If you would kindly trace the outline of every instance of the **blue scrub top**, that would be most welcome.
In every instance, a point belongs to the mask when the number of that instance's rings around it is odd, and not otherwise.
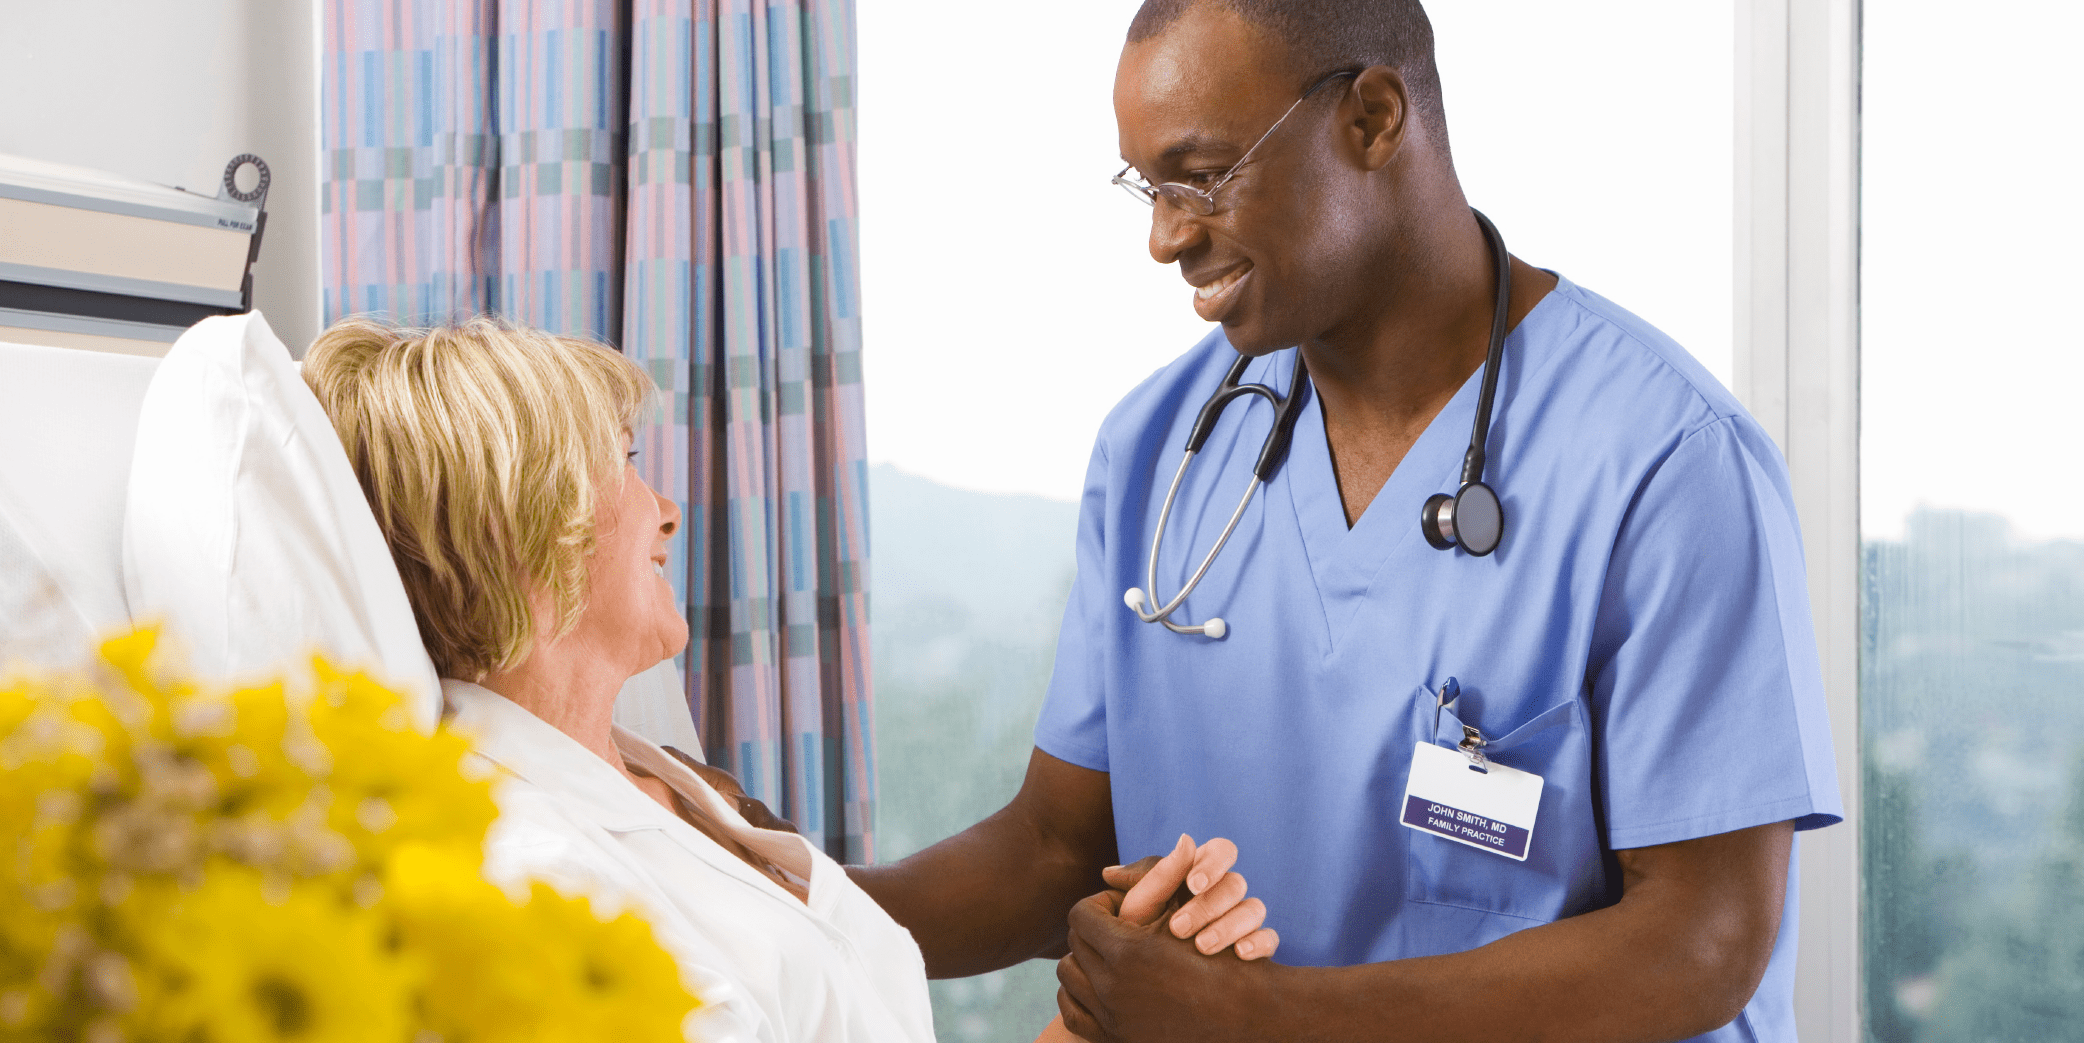
[[[1291,965],[1347,965],[1461,951],[1618,901],[1621,881],[1612,853],[1793,819],[1799,830],[1836,823],[1841,813],[1796,518],[1781,453],[1729,393],[1674,341],[1611,302],[1562,279],[1506,339],[1486,479],[1501,496],[1507,521],[1501,546],[1487,558],[1429,547],[1417,524],[1426,497],[1456,489],[1482,376],[1473,374],[1413,446],[1355,526],[1347,528],[1316,398],[1301,412],[1287,460],[1246,511],[1234,536],[1175,620],[1226,619],[1230,635],[1218,641],[1140,622],[1122,603],[1125,589],[1142,586],[1154,525],[1194,416],[1236,357],[1219,330],[1129,394],[1102,424],[1082,496],[1076,578],[1035,743],[1051,756],[1110,775],[1119,850],[1124,861],[1168,850],[1180,833],[1229,837]],[[1464,721],[1481,728],[1494,760],[1545,778],[1529,859],[1520,863],[1401,826],[1399,813],[1415,742],[1457,743]],[[1237,504],[1271,423],[1271,407],[1252,398],[1231,405],[1184,480],[1157,569],[1163,595],[1176,594]],[[1792,1040],[1796,897],[1792,867],[1782,928],[1765,980],[1739,1022],[1699,1039]],[[1294,348],[1254,361],[1245,378],[1285,390]],[[1451,675],[1460,683],[1459,713],[1434,714],[1434,693]]]

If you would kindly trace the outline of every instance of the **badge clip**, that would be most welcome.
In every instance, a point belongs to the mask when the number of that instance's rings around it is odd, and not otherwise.
[[[1487,741],[1476,727],[1463,724],[1464,738],[1458,745],[1458,749],[1469,759],[1474,770],[1488,772],[1487,762],[1483,749],[1487,745]]]

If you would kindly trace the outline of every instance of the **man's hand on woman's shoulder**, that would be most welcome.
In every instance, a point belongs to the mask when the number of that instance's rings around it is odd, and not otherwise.
[[[692,770],[735,807],[748,823],[757,828],[794,833],[800,832],[790,821],[780,818],[764,803],[747,795],[739,781],[730,773],[693,758],[676,747],[666,746],[661,748]]]

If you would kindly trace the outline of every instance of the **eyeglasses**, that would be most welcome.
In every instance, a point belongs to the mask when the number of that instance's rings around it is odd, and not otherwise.
[[[1143,179],[1129,177],[1133,164],[1127,165],[1111,179],[1111,184],[1119,185],[1134,197],[1153,207],[1160,196],[1180,209],[1199,216],[1211,216],[1216,210],[1215,193],[1227,184],[1256,151],[1302,103],[1324,86],[1342,77],[1357,76],[1360,70],[1340,70],[1327,75],[1305,90],[1297,100],[1246,152],[1242,157],[1206,190],[1175,182],[1167,182],[1153,186]]]

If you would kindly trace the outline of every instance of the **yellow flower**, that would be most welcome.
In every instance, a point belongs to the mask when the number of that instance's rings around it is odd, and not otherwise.
[[[148,706],[162,710],[176,697],[193,693],[197,689],[193,683],[171,676],[164,668],[168,665],[165,656],[159,653],[159,628],[147,625],[102,641],[99,650],[101,661],[123,678],[130,690],[143,698]]]
[[[444,728],[429,736],[414,729],[402,698],[361,673],[343,674],[320,659],[313,664],[319,687],[309,707],[311,733],[326,750],[330,764],[325,780],[333,798],[330,825],[355,843],[366,867],[381,866],[400,845],[415,842],[461,845],[477,853],[497,812],[489,780],[466,778],[460,768],[470,748],[467,739]]]
[[[557,992],[558,1037],[569,1039],[583,1036],[621,1041],[670,1043],[681,1039],[681,1024],[700,1002],[684,987],[676,961],[659,947],[649,924],[630,911],[603,922],[585,899],[565,899],[545,884],[537,883],[527,907],[531,934],[543,940],[537,955],[544,972],[544,987]]]
[[[42,1041],[120,1034],[125,1038],[203,1043],[412,1039],[431,1031],[449,1043],[555,1043],[580,1038],[632,1043],[679,1041],[682,1020],[697,1004],[644,922],[628,914],[603,922],[587,905],[537,885],[524,902],[481,877],[483,839],[497,813],[489,781],[465,770],[469,741],[445,730],[429,736],[412,729],[400,698],[369,679],[314,660],[311,685],[298,678],[229,691],[188,681],[150,628],[104,641],[101,666],[73,673],[0,679],[0,1038]]]
[[[122,908],[120,918],[141,944],[139,1002],[129,1021],[135,1035],[229,1043],[400,1041],[409,1039],[409,1004],[416,978],[412,963],[386,943],[382,917],[340,901],[333,889],[307,884],[268,884],[258,872],[220,860],[192,892],[165,887],[140,888]]]
[[[427,970],[421,1004],[428,1027],[449,1041],[497,1041],[501,1043],[554,1038],[543,1034],[555,996],[544,991],[536,955],[547,943],[530,935],[525,910],[480,875],[480,857],[477,851],[412,842],[397,849],[388,867],[381,909],[394,921],[402,947],[414,953]]]
[[[649,925],[629,912],[604,922],[585,899],[565,898],[541,882],[533,885],[525,907],[479,876],[477,855],[412,844],[393,856],[384,905],[396,919],[404,946],[421,956],[428,971],[424,1004],[429,1027],[450,1040],[474,1043],[540,1043],[577,1039],[613,1040],[617,1043],[679,1043],[684,1020],[699,1004],[683,985],[677,963],[658,946]]]
[[[280,682],[221,693],[198,693],[178,700],[172,707],[173,749],[209,769],[216,780],[225,814],[235,816],[257,811],[277,820],[299,808],[313,780],[310,774],[290,757],[285,744],[291,741],[291,712],[284,685]]]

